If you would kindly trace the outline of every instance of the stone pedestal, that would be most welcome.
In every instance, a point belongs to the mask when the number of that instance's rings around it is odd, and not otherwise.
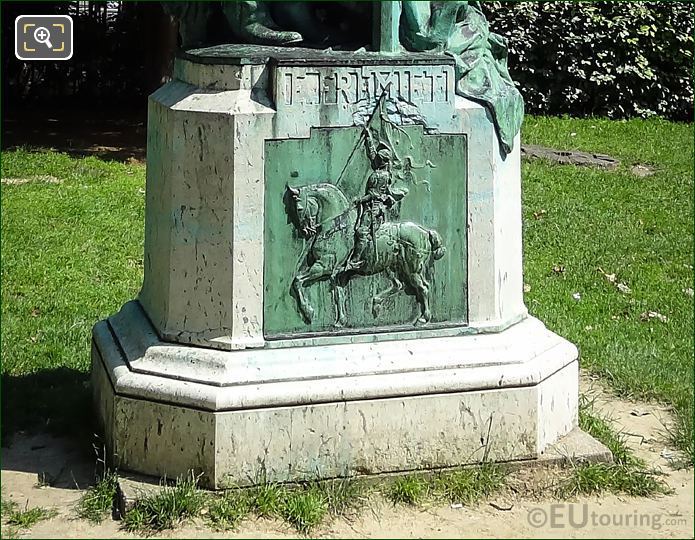
[[[140,297],[94,328],[92,361],[96,405],[109,452],[119,468],[171,478],[194,469],[209,487],[251,484],[262,473],[275,482],[461,465],[488,459],[503,461],[536,458],[577,424],[578,376],[576,348],[527,315],[522,296],[520,167],[518,139],[512,154],[501,155],[491,118],[483,107],[454,95],[454,64],[445,56],[419,54],[385,57],[368,53],[331,53],[257,47],[221,46],[187,53],[176,60],[175,79],[150,96],[148,127],[145,278]],[[326,183],[346,201],[359,199],[371,170],[360,138],[362,125],[378,122],[401,169],[392,168],[407,194],[390,212],[383,229],[397,231],[384,245],[396,245],[393,266],[378,274],[352,277],[341,289],[348,310],[341,321],[331,285],[339,269],[299,288],[313,307],[310,319],[290,292],[294,278],[316,263],[315,239],[301,235],[291,212],[313,212],[307,192]],[[419,238],[401,232],[429,235],[429,256],[395,291],[376,302],[390,272],[403,272],[399,257]],[[352,221],[343,233],[338,225],[354,214],[348,205],[340,217],[319,223],[319,231],[352,236]],[[419,278],[426,284],[427,316],[416,290]],[[370,266],[380,261],[376,248]]]

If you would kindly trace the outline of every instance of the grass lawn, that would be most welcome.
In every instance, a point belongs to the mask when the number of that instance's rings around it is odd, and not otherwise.
[[[523,164],[525,265],[526,301],[531,312],[580,347],[582,366],[605,376],[619,394],[662,401],[674,406],[680,423],[673,436],[692,461],[693,360],[693,126],[655,120],[620,122],[585,120],[527,118],[523,133],[525,142],[565,149],[580,149],[609,154],[623,160],[618,171],[603,171],[535,162]],[[89,434],[89,343],[91,326],[137,294],[142,278],[144,167],[44,152],[15,151],[2,153],[1,175],[16,182],[2,185],[2,397],[4,434],[33,427]],[[641,179],[629,171],[636,162],[654,167],[655,174]]]
[[[137,293],[141,282],[144,208],[144,166],[102,162],[95,158],[73,159],[63,154],[17,151],[2,153],[1,170],[2,182],[38,181],[16,185],[2,185],[1,197],[2,207],[2,422],[3,434],[32,427],[89,434],[90,402],[88,384],[90,334],[94,322],[116,311],[123,302]],[[63,184],[48,183],[55,178]]]
[[[680,423],[673,435],[692,463],[693,449],[693,126],[656,120],[619,121],[528,118],[523,129],[523,140],[530,144],[541,144],[559,149],[592,151],[618,157],[622,162],[618,171],[608,172],[534,162],[523,165],[523,195],[525,282],[530,288],[524,298],[530,311],[546,323],[548,327],[579,345],[581,366],[604,376],[621,396],[658,400],[673,405]],[[655,169],[654,175],[642,178],[630,173],[630,168],[639,162]]]

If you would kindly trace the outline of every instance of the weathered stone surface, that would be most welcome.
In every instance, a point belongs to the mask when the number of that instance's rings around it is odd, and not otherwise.
[[[552,444],[577,426],[577,349],[528,315],[522,300],[520,154],[517,140],[511,153],[502,152],[490,113],[482,106],[454,95],[452,63],[441,58],[428,64],[424,55],[385,66],[382,59],[349,59],[338,54],[342,62],[309,62],[277,57],[272,63],[250,58],[233,64],[197,64],[192,57],[177,59],[175,79],[150,96],[146,196],[145,279],[138,300],[94,327],[92,361],[96,408],[113,463],[121,469],[170,478],[192,471],[208,486],[251,485],[263,469],[270,480],[293,481],[316,477],[395,472],[478,462],[484,454],[499,461],[537,459]],[[269,317],[301,265],[310,266],[327,254],[337,259],[336,251],[304,252],[296,231],[316,232],[315,226],[347,221],[356,230],[362,218],[351,215],[357,211],[347,209],[319,224],[311,222],[332,201],[302,198],[302,171],[324,172],[336,186],[351,190],[355,210],[368,207],[361,201],[378,182],[369,188],[369,182],[395,173],[384,163],[415,140],[428,156],[412,155],[423,169],[441,166],[440,175],[426,175],[428,184],[413,184],[395,209],[376,199],[365,199],[390,214],[376,228],[389,223],[397,233],[416,226],[427,232],[428,242],[392,235],[387,245],[400,246],[387,269],[430,281],[419,299],[417,318],[406,326],[401,324],[409,303],[414,309],[415,279],[386,304],[385,325],[370,327],[364,319],[335,320],[343,329],[328,331],[328,317],[320,325],[305,315]],[[389,138],[384,127],[361,166],[350,161],[307,168],[300,154],[327,161],[341,153],[331,147],[346,134],[358,140],[361,125],[370,129],[376,113],[400,135]],[[355,287],[351,313],[369,314],[368,289]],[[340,183],[339,170],[363,177],[367,187]],[[333,130],[318,149],[310,145],[318,130]],[[371,232],[375,248],[370,264],[391,260],[379,256],[378,236]],[[442,302],[428,314],[421,297]],[[291,197],[284,215],[276,216],[282,197]],[[275,147],[290,148],[290,154],[273,153]],[[395,198],[395,191],[383,190],[376,194]],[[341,269],[321,276],[331,280]]]
[[[461,130],[468,134],[469,175],[468,180],[468,241],[469,325],[475,326],[488,324],[494,326],[524,315],[527,311],[523,303],[521,202],[521,175],[519,147],[518,141],[514,144],[515,150],[503,157],[487,111],[482,107],[462,98],[456,98],[456,108]]]
[[[175,482],[176,478],[170,479],[166,479],[158,477],[135,474],[119,471],[113,511],[115,519],[122,519],[137,505],[138,501],[151,497],[160,495],[168,486],[168,483]]]
[[[538,458],[528,459],[522,459],[504,464],[508,470],[516,470],[524,468],[570,466],[589,463],[612,463],[613,455],[606,446],[579,428],[575,428],[546,449]],[[119,475],[115,506],[118,511],[118,517],[122,518],[134,507],[138,500],[160,493],[165,489],[165,485],[159,477],[123,473]],[[373,475],[374,479],[395,474],[403,474],[402,470],[395,473],[385,473],[381,475]]]
[[[537,319],[529,318],[501,332],[478,334],[466,332],[438,336],[432,332],[404,335],[393,341],[375,340],[373,336],[363,336],[363,341],[313,344],[286,340],[271,348],[223,351],[170,343],[159,340],[135,302],[130,302],[116,315],[96,325],[93,334],[98,352],[116,392],[136,398],[157,399],[159,390],[166,393],[168,402],[212,411],[290,405],[469,390],[486,390],[537,384],[573,361],[577,354],[573,345],[549,331]],[[552,395],[551,401],[538,405],[556,408]]]
[[[610,450],[602,443],[580,429],[576,428],[548,447],[541,457],[537,462],[541,465],[571,465],[591,463],[609,463],[613,462],[613,456]]]
[[[372,109],[377,89],[396,99],[412,98],[412,80],[417,75],[445,89],[442,102],[413,104],[420,117],[411,121],[423,125],[428,133],[463,134],[467,139],[469,161],[461,157],[468,201],[466,281],[463,285],[468,297],[468,325],[473,328],[504,327],[522,318],[527,313],[522,301],[519,150],[503,157],[487,109],[454,95],[450,64],[437,64],[428,68],[418,61],[415,66],[402,65],[330,68],[325,77],[340,80],[373,70],[367,80],[377,81],[362,101],[323,102],[295,108],[285,103],[293,96],[281,81],[307,76],[308,66],[278,65],[270,75],[267,66],[251,65],[232,66],[198,65],[180,59],[175,72],[187,81],[174,80],[151,96],[149,122],[145,281],[139,298],[159,334],[169,340],[228,349],[266,346],[264,313],[265,295],[263,280],[265,203],[264,182],[266,139],[309,139],[312,126],[344,128]]]
[[[139,337],[137,328],[147,328],[141,320],[116,323],[109,328],[105,322],[95,328],[93,370],[103,423],[112,426],[107,444],[118,468],[172,478],[193,470],[209,488],[251,484],[264,469],[271,480],[286,481],[359,474],[371,474],[476,463],[484,456],[500,461],[538,458],[553,443],[577,426],[577,349],[532,318],[496,334],[287,349],[244,351],[206,351],[211,355],[224,358],[209,366],[197,347],[170,346],[152,338],[151,330]],[[170,358],[157,356],[160,349],[169,349]],[[178,369],[189,361],[192,370]]]

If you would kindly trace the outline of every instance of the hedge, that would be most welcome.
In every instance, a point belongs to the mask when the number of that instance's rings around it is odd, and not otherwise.
[[[693,121],[693,2],[640,2],[612,1],[590,2],[566,1],[562,2],[484,2],[483,7],[494,31],[508,38],[510,71],[525,98],[527,111],[536,114],[570,114],[574,116],[593,115],[617,118],[658,115],[672,119]]]

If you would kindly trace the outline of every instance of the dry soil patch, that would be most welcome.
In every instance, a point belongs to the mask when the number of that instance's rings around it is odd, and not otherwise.
[[[338,538],[434,538],[457,537],[480,538],[693,538],[693,494],[695,486],[692,469],[676,469],[673,465],[679,456],[668,444],[667,429],[672,420],[669,407],[616,399],[596,380],[582,376],[582,393],[594,402],[595,408],[610,419],[616,429],[623,432],[636,455],[664,473],[664,480],[675,490],[672,495],[649,498],[634,498],[617,496],[583,497],[563,503],[547,498],[545,486],[553,483],[553,469],[536,470],[518,474],[506,490],[489,503],[460,508],[432,505],[421,508],[394,506],[378,496],[371,497],[369,507],[351,519],[342,518],[331,521],[313,533],[315,537]],[[22,506],[55,508],[59,514],[27,530],[17,531],[16,536],[23,538],[133,538],[137,536],[119,530],[120,523],[109,519],[97,526],[76,518],[74,508],[92,473],[94,462],[72,442],[40,435],[30,437],[19,435],[9,448],[3,448],[2,487],[4,495]],[[248,519],[234,532],[214,532],[202,522],[191,524],[157,535],[163,538],[296,538],[298,534],[282,522],[263,519]],[[52,487],[40,487],[39,474],[52,483]],[[3,534],[9,531],[3,524]]]

